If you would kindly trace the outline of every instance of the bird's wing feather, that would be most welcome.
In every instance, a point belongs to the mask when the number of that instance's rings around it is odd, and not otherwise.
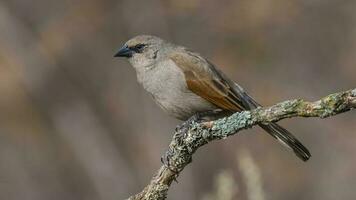
[[[210,63],[199,55],[185,50],[186,51],[177,51],[171,54],[170,58],[183,72],[185,76],[186,82],[189,89],[206,100],[220,108],[233,111],[237,111],[246,110],[246,105],[241,98],[240,95],[233,90],[234,83],[227,78]]]
[[[170,58],[184,73],[187,85],[190,90],[217,106],[226,110],[235,111],[249,110],[261,106],[238,85],[229,79],[212,64],[197,54],[184,50],[186,51],[177,51],[171,54]],[[293,150],[298,157],[305,161],[309,159],[311,156],[307,148],[302,145],[301,142],[285,129],[274,122],[267,125],[261,123],[260,126],[276,139]]]

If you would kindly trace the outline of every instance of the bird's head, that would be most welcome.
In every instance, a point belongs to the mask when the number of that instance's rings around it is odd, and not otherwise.
[[[114,56],[115,57],[126,57],[134,68],[149,66],[155,63],[157,59],[159,52],[163,49],[164,49],[165,44],[164,40],[161,39],[155,36],[145,35],[139,35],[127,41],[119,50]]]

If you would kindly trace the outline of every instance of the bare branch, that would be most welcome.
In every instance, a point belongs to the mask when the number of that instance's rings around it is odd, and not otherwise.
[[[170,144],[167,154],[169,155],[169,169],[165,166],[161,166],[157,173],[152,179],[149,185],[145,187],[143,191],[129,198],[129,200],[158,200],[165,199],[169,188],[171,184],[178,176],[185,166],[189,164],[194,153],[198,148],[212,141],[226,138],[239,132],[240,130],[250,128],[261,123],[265,123],[276,122],[286,118],[297,117],[317,117],[324,118],[339,114],[350,110],[356,108],[356,89],[348,91],[332,94],[315,102],[308,102],[301,99],[291,100],[285,101],[266,108],[261,107],[251,111],[245,111],[231,115],[231,116],[208,122],[191,124],[189,130],[183,133],[179,130],[175,133],[173,139]]]

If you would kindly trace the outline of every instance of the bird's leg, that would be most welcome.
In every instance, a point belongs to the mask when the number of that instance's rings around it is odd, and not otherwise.
[[[184,136],[187,132],[189,130],[189,126],[194,122],[199,122],[201,118],[202,113],[197,113],[195,114],[187,120],[182,123],[183,124],[177,125],[175,130],[179,135]]]
[[[201,113],[197,113],[195,114],[187,120],[185,121],[181,124],[177,126],[175,130],[177,131],[175,132],[182,133],[187,132],[189,128],[189,124],[190,125],[194,122],[198,122],[200,118]]]
[[[196,122],[200,123],[203,122],[211,121],[216,120],[220,118],[225,117],[232,114],[232,112],[230,111],[220,109],[217,109],[213,110],[205,111],[197,114],[199,115],[195,117],[197,117]]]
[[[195,114],[182,124],[177,126],[176,128],[176,132],[181,133],[186,133],[188,130],[190,125],[194,122],[200,123],[203,122],[215,120],[219,118],[224,117],[228,115],[232,114],[231,111],[229,111],[218,109],[214,109],[216,110],[211,110],[207,111],[199,112]]]

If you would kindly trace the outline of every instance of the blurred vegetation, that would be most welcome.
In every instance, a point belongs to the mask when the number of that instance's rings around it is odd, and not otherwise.
[[[170,141],[172,131],[179,122],[165,115],[150,99],[137,83],[134,71],[125,60],[114,59],[113,54],[128,39],[139,34],[153,34],[200,52],[221,68],[224,72],[243,86],[263,104],[268,105],[290,98],[303,98],[310,100],[335,92],[356,87],[356,1],[341,0],[315,1],[305,0],[224,0],[220,1],[206,0],[127,0],[123,1],[103,0],[43,1],[2,0],[0,7],[0,199],[13,200],[80,200],[111,200],[122,199],[142,189],[160,164],[159,159]],[[193,164],[187,168],[169,193],[169,199],[201,199],[214,190],[214,176],[227,169],[239,184],[244,181],[244,176],[235,163],[237,147],[249,149],[262,177],[266,199],[355,199],[356,171],[356,144],[356,115],[354,111],[325,120],[311,119],[293,119],[282,123],[309,147],[313,155],[309,162],[303,163],[257,128],[225,141],[216,142],[202,149],[195,155]],[[248,197],[247,188],[238,189],[238,197]]]

